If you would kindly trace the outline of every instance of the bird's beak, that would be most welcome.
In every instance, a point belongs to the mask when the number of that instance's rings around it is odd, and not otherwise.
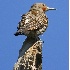
[[[57,9],[53,8],[47,7],[47,10],[55,10]]]

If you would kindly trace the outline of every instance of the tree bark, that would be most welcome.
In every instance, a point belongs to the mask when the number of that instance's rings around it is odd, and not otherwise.
[[[14,66],[13,70],[42,70],[42,43],[43,43],[38,36],[38,38],[31,38],[27,37],[25,41],[23,43],[22,47],[19,51],[19,56],[17,61]]]

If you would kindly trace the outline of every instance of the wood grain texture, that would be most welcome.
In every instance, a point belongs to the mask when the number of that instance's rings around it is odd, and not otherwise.
[[[26,38],[26,39],[23,43],[22,47],[19,52],[19,56],[17,61],[14,66],[14,69],[12,70],[42,70],[42,43],[44,43],[40,40],[39,36],[38,38]]]

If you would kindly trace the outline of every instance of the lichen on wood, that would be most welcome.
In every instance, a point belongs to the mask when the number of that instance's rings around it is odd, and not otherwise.
[[[22,47],[19,52],[19,56],[17,61],[14,66],[14,69],[12,70],[42,70],[42,43],[43,43],[38,36],[38,38],[31,38],[27,37],[25,41],[23,43]]]

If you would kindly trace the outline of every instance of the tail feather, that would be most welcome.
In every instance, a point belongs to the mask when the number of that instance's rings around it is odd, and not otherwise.
[[[24,33],[16,31],[18,32],[14,33],[15,36],[22,35],[24,35]]]
[[[21,33],[17,32],[13,35],[17,36],[20,35],[20,34]]]

